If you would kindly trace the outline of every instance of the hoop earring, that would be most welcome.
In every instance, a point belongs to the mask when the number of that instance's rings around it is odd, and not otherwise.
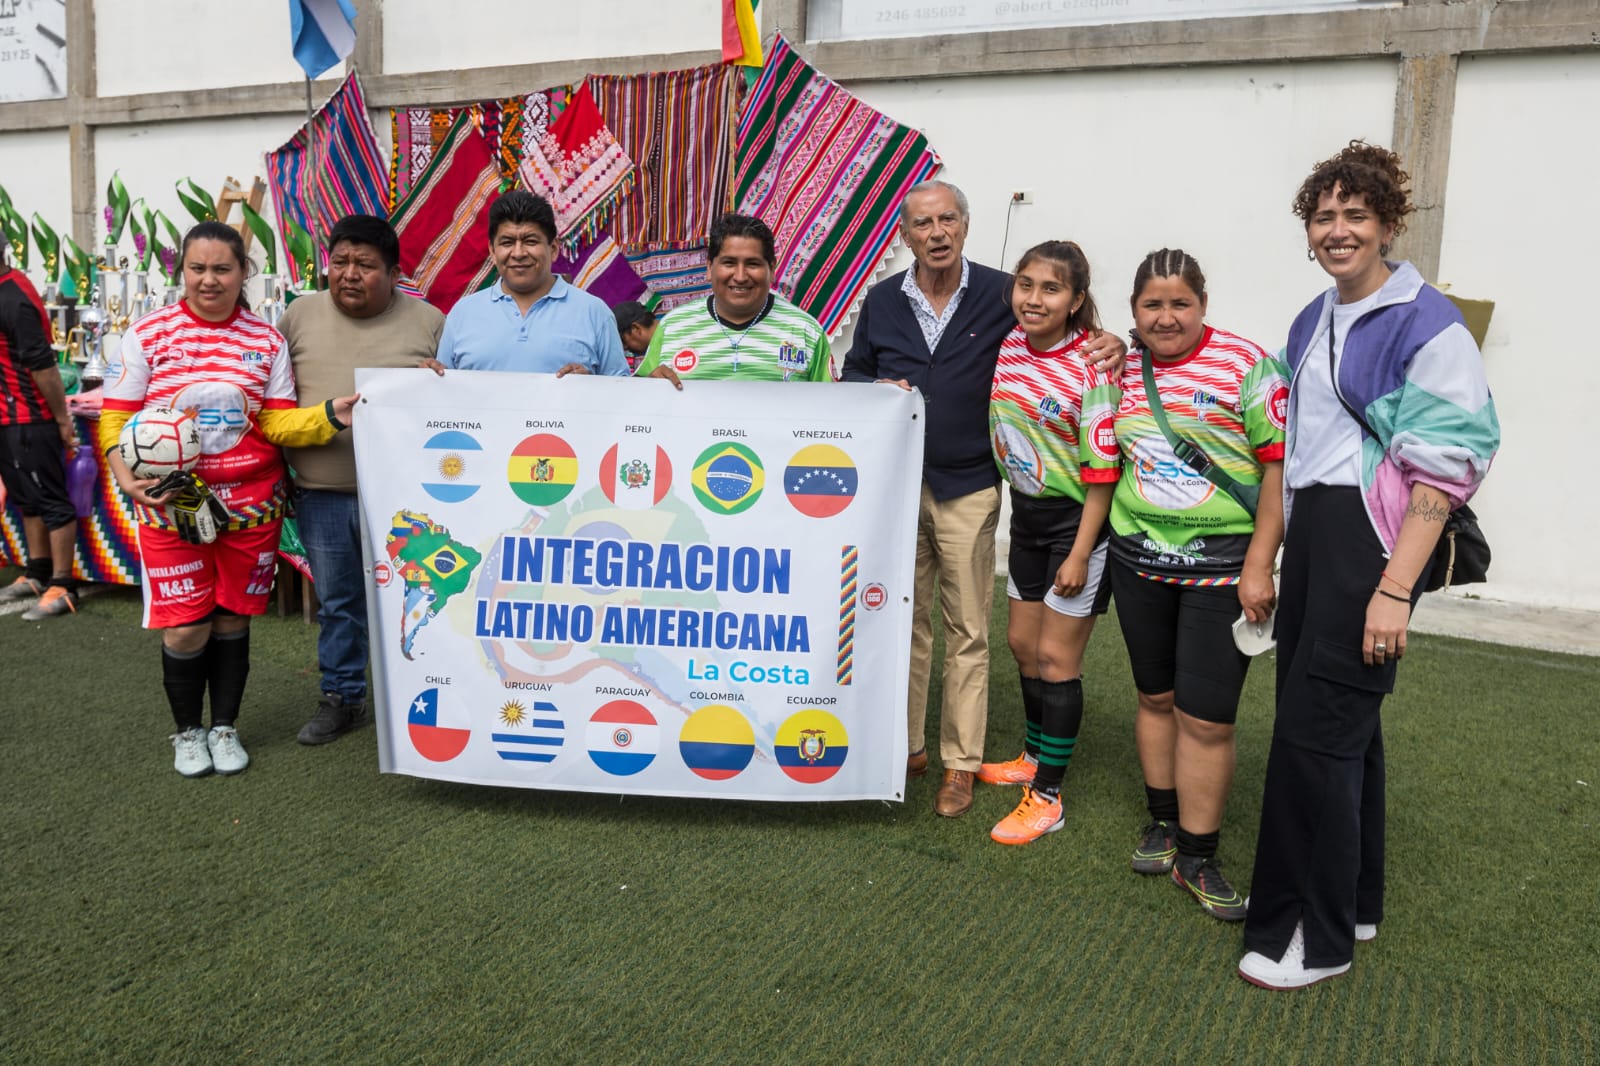
[[[1306,250],[1306,256],[1308,261],[1315,261],[1315,257],[1312,248],[1308,246]]]

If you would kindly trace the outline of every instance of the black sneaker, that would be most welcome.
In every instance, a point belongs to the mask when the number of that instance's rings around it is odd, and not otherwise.
[[[1141,838],[1133,853],[1131,866],[1134,871],[1143,874],[1164,874],[1172,870],[1176,851],[1176,826],[1164,820],[1153,820],[1141,831]]]
[[[1214,857],[1197,857],[1185,856],[1178,859],[1173,866],[1171,876],[1174,883],[1188,890],[1195,897],[1206,912],[1221,921],[1234,922],[1245,920],[1247,912],[1246,901],[1223,875]]]
[[[320,698],[317,713],[302,727],[297,736],[298,742],[305,745],[318,745],[330,742],[364,723],[366,715],[366,700],[347,701],[341,694],[325,693]]]

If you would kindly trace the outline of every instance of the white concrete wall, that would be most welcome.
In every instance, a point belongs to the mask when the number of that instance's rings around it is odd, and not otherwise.
[[[1046,239],[1071,239],[1083,246],[1095,275],[1091,287],[1107,328],[1123,333],[1132,324],[1128,304],[1133,273],[1146,252],[1165,246],[1184,248],[1200,262],[1209,279],[1210,321],[1277,350],[1296,311],[1326,284],[1326,276],[1305,258],[1303,229],[1288,206],[1310,165],[1358,135],[1386,144],[1391,131],[1396,69],[1389,59],[1345,63],[1254,65],[1141,72],[1077,72],[860,84],[850,88],[876,108],[925,132],[946,165],[938,176],[962,187],[973,210],[968,257],[1008,269],[1028,246]],[[1032,205],[1010,206],[1011,192],[1032,191]],[[890,269],[908,267],[910,254],[901,246]]]
[[[71,236],[72,230],[69,141],[65,129],[0,134],[0,183],[7,191],[16,210],[30,222],[35,211],[62,236]],[[37,248],[30,244],[31,273],[37,278],[41,272]]]
[[[275,83],[304,78],[304,73],[292,57],[288,4],[280,3],[217,2],[213,0],[103,0],[95,4],[96,71],[98,93],[104,96]]]
[[[507,5],[501,0],[384,0],[384,66],[389,73],[507,65],[624,55],[644,55],[706,50],[720,47],[720,7],[717,0],[635,0]]]
[[[1494,550],[1493,582],[1483,587],[1484,595],[1550,605],[1600,609],[1600,569],[1591,563],[1588,539],[1600,526],[1600,499],[1590,473],[1600,462],[1592,410],[1600,389],[1600,366],[1588,327],[1595,314],[1600,218],[1594,207],[1600,154],[1594,116],[1600,105],[1600,55],[1464,59],[1459,69],[1440,279],[1462,295],[1497,301],[1483,353],[1503,431],[1503,448],[1475,506]]]

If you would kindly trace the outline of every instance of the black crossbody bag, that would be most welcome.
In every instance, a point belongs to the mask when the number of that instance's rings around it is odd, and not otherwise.
[[[1423,584],[1423,591],[1435,591],[1448,588],[1455,584],[1470,584],[1484,582],[1493,555],[1471,507],[1464,505],[1448,514],[1444,530],[1435,547],[1427,579]],[[1329,318],[1329,350],[1330,382],[1336,397],[1347,412],[1370,437],[1382,443],[1382,439],[1365,420],[1345,399],[1337,384],[1335,369],[1335,342],[1333,320]]]
[[[1154,377],[1152,364],[1153,358],[1146,347],[1142,360],[1143,379],[1148,401],[1157,425],[1178,459],[1232,498],[1254,518],[1259,500],[1260,486],[1239,482],[1217,465],[1199,446],[1177,434],[1168,422]]]

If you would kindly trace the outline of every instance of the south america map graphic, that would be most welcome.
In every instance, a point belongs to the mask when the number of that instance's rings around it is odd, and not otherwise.
[[[426,513],[402,511],[395,514],[386,538],[386,550],[405,586],[401,627],[401,652],[407,660],[413,659],[413,649],[419,633],[447,604],[452,597],[467,589],[473,572],[483,559],[480,552],[453,539],[448,529],[436,523]]]

